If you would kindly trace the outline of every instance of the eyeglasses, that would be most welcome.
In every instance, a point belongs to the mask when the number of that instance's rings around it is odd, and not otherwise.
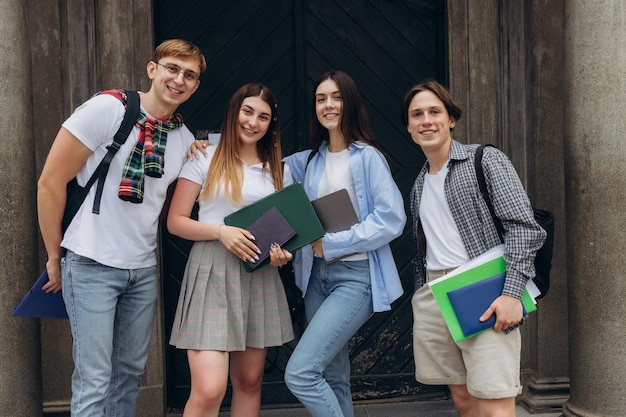
[[[181,73],[183,73],[184,80],[190,82],[195,82],[199,79],[199,75],[194,72],[190,70],[181,70],[177,65],[171,64],[163,64],[153,61],[158,65],[164,67],[167,74],[171,76],[176,77]]]

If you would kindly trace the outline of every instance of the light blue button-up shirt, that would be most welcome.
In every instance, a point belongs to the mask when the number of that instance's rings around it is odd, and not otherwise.
[[[394,181],[387,163],[382,154],[374,148],[361,142],[356,142],[350,145],[350,165],[355,187],[360,223],[355,224],[348,230],[332,233],[326,233],[321,241],[326,259],[334,259],[360,252],[368,252],[372,291],[373,310],[377,312],[390,310],[392,302],[402,295],[403,289],[389,243],[401,234],[406,222],[406,217],[402,196]],[[317,191],[324,170],[327,142],[324,142],[317,153],[306,166],[310,150],[299,152],[285,158],[295,182],[301,182],[310,200],[318,198]],[[294,267],[297,286],[305,293],[310,278],[314,256],[311,246],[307,245],[295,254]]]

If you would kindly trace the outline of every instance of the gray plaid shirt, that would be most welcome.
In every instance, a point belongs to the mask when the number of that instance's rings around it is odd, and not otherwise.
[[[506,155],[496,148],[485,147],[482,163],[488,189],[496,215],[501,219],[505,232],[505,260],[507,272],[503,293],[521,299],[527,280],[535,277],[534,262],[535,255],[545,239],[546,233],[534,219],[532,208],[526,193],[512,164]],[[474,166],[474,155],[478,144],[464,145],[452,140],[450,152],[449,171],[445,179],[444,188],[446,199],[470,259],[475,258],[501,242],[487,206],[480,193]],[[410,197],[411,212],[413,219],[413,233],[416,243],[419,217],[419,210],[425,175],[428,169],[428,161],[416,178]],[[417,289],[425,284],[425,258],[424,249],[418,244],[417,254],[414,260]]]

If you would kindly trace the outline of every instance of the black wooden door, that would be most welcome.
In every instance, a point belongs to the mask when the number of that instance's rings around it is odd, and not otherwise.
[[[201,86],[195,94],[180,110],[191,130],[217,130],[229,99],[236,89],[247,82],[258,81],[268,85],[278,96],[282,135],[282,146],[285,154],[308,147],[307,129],[311,111],[312,85],[322,73],[331,69],[341,69],[353,77],[366,101],[377,137],[386,153],[395,178],[404,196],[408,197],[411,185],[424,160],[423,154],[410,140],[400,121],[399,106],[406,89],[421,79],[429,77],[445,82],[445,2],[437,0],[210,0],[156,0],[155,5],[155,25],[156,41],[179,37],[188,39],[200,46],[207,59],[208,68],[201,78]],[[414,288],[410,262],[414,249],[407,222],[405,233],[392,244],[395,259],[401,273],[405,295],[395,303],[392,311],[375,315],[350,341],[354,400],[365,400],[415,396],[431,397],[443,394],[441,387],[427,387],[414,382],[411,335],[412,322],[410,297]],[[166,344],[170,333],[182,275],[190,243],[170,235],[164,230],[162,238],[165,324]],[[294,347],[293,343],[269,351],[263,391],[263,405],[296,402],[283,384],[283,369]],[[185,353],[168,345],[166,349],[167,406],[176,409],[183,407],[189,393],[189,373]],[[223,406],[230,405],[228,396]]]

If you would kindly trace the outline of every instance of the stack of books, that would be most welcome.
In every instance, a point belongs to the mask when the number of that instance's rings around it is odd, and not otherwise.
[[[457,342],[478,334],[493,327],[496,320],[495,314],[482,323],[479,319],[495,299],[502,294],[506,276],[506,267],[504,259],[504,245],[499,245],[450,273],[428,283],[453,338]],[[533,281],[529,279],[521,301],[525,315],[537,310],[535,299],[539,292]]]
[[[256,201],[229,215],[224,218],[224,224],[231,226],[235,226],[249,230],[255,237],[255,243],[262,252],[260,260],[253,264],[243,261],[247,271],[251,271],[269,263],[269,253],[271,243],[275,242],[288,251],[293,252],[314,241],[321,238],[324,234],[324,230],[306,194],[304,189],[300,183],[295,183]]]

